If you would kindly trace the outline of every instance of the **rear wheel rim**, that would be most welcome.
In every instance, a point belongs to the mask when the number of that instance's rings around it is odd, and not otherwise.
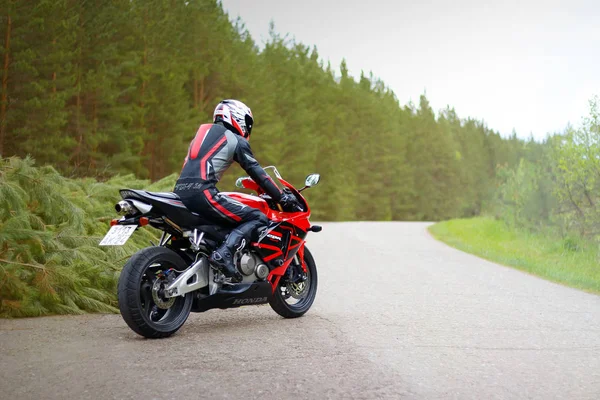
[[[174,266],[165,261],[159,261],[148,265],[142,274],[140,282],[139,295],[138,299],[141,313],[145,321],[154,328],[158,330],[171,329],[173,325],[179,325],[181,322],[182,314],[185,314],[186,304],[186,296],[179,296],[173,299],[164,298],[160,290],[170,283],[165,278],[164,282],[156,282],[160,279],[161,271],[167,271],[171,270],[170,273],[177,273]],[[158,299],[158,302],[154,299]]]

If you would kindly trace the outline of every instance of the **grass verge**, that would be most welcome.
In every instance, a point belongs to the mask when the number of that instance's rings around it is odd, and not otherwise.
[[[432,225],[429,229],[430,233],[437,239],[455,248],[481,257],[488,260],[516,268],[538,276],[548,280],[600,295],[600,267],[598,262],[599,252],[597,245],[573,238],[563,239],[541,234],[534,234],[520,230],[510,229],[504,222],[484,217],[450,220]]]

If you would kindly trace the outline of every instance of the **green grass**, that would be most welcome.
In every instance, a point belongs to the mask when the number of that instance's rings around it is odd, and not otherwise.
[[[468,219],[459,219],[441,222],[431,226],[429,230],[435,238],[463,251],[479,256],[488,260],[516,268],[538,276],[548,280],[600,295],[600,271],[598,246],[582,240],[573,238],[563,239],[554,237],[550,235],[534,234],[521,230],[510,229],[504,222],[483,217]]]

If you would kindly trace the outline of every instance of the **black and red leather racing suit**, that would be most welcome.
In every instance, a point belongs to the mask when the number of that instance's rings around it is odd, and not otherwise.
[[[253,156],[249,143],[246,139],[233,133],[221,124],[202,124],[190,145],[180,176],[177,181],[174,190],[186,207],[217,225],[235,227],[243,233],[247,240],[251,240],[257,229],[268,224],[267,218],[261,211],[247,206],[219,192],[216,186],[223,174],[235,160],[263,190],[277,202],[281,200],[282,193]]]

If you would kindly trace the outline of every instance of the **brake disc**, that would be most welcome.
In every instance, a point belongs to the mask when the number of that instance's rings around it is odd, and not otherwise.
[[[287,285],[287,288],[291,297],[295,298],[296,299],[302,299],[307,291],[309,286],[308,279],[305,280],[297,283],[291,283]]]
[[[166,299],[158,293],[164,291],[165,287],[168,283],[168,281],[158,278],[154,282],[152,289],[152,297],[154,302],[158,308],[163,309],[167,309],[171,307],[174,303],[177,297],[173,297]]]

